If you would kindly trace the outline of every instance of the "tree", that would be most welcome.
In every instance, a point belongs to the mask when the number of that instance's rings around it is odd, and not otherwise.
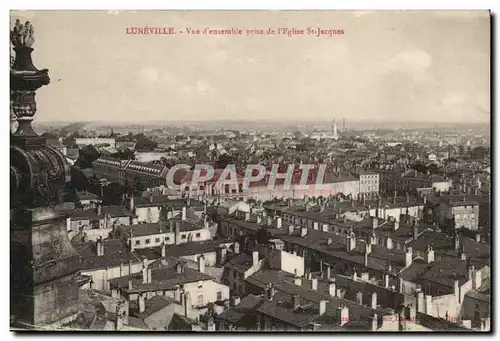
[[[100,157],[100,153],[97,150],[93,145],[87,145],[80,150],[78,160],[77,158],[76,165],[83,169],[90,168],[92,168],[92,163]]]
[[[127,149],[127,150],[120,151],[111,155],[114,159],[115,158],[122,160],[135,160],[135,152]]]
[[[422,163],[418,162],[419,163],[412,164],[410,168],[417,171],[417,172],[422,173],[427,173],[428,169],[428,167]]]

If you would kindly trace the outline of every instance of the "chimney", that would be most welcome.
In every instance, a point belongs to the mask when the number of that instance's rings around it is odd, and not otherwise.
[[[97,209],[96,207],[97,211],[97,215],[100,216],[102,215],[102,209],[101,204],[97,204]]]
[[[371,330],[373,331],[377,331],[378,329],[378,316],[375,312],[373,315],[373,316],[370,317],[372,326],[371,325]]]
[[[344,306],[338,306],[336,310],[336,322],[341,326],[342,326],[348,322],[349,322],[349,311],[348,307]]]
[[[390,278],[388,273],[385,273],[384,276],[384,286],[385,288],[389,288],[389,280]]]
[[[153,195],[150,191],[149,196],[149,203],[153,203]]]
[[[413,257],[412,251],[412,247],[408,247],[405,254],[405,267],[409,267],[412,263]]]
[[[192,305],[191,300],[191,296],[190,292],[185,292],[183,296],[184,315],[187,317],[190,317],[191,315],[191,311]]]
[[[429,244],[425,253],[425,261],[426,263],[430,263],[434,261],[435,260],[434,255],[434,251],[432,246],[430,245]]]
[[[135,207],[134,198],[133,194],[130,198],[129,203],[129,210],[133,212],[133,211]]]
[[[280,217],[279,216],[276,220],[276,227],[277,229],[281,229],[282,227],[282,218]]]
[[[334,278],[333,278],[329,280],[329,295],[333,297],[337,296],[336,295],[336,283]]]
[[[236,306],[240,304],[241,300],[240,296],[233,296],[232,299],[232,306]]]
[[[259,252],[257,251],[253,251],[252,256],[252,267],[253,265],[254,269],[257,269],[258,268],[259,256]]]
[[[410,197],[408,191],[406,194],[406,202],[409,203],[410,203]]]
[[[221,264],[225,262],[227,252],[226,248],[223,246],[219,246],[217,250],[217,264]]]
[[[294,284],[298,286],[301,286],[302,284],[302,280],[300,276],[298,276],[298,272],[297,269],[294,269]]]
[[[71,219],[72,218],[68,217],[66,219],[66,229],[67,231],[71,231]]]
[[[198,258],[198,271],[201,273],[205,273],[205,258],[203,254],[201,254]]]
[[[88,236],[87,232],[84,232],[83,235],[83,243],[87,243],[89,240],[88,241]]]
[[[455,297],[459,300],[460,303],[460,295],[459,297],[460,291],[459,282],[456,278],[454,281],[454,293]]]
[[[424,292],[423,294],[422,290],[418,290],[417,293],[417,297],[416,301],[417,307],[417,312],[424,313],[425,313],[425,307]]]
[[[237,254],[241,253],[240,252],[240,245],[237,241],[234,245],[233,243],[234,250],[234,253]]]
[[[182,211],[182,215],[181,219],[184,220],[186,220],[187,214],[187,210],[186,206],[183,206]]]
[[[259,214],[257,214],[256,218],[256,220],[257,218],[256,223],[259,224],[262,222],[262,216]]]
[[[181,243],[180,226],[180,222],[178,221],[176,222],[175,223],[174,236],[175,240],[175,244],[178,245]]]
[[[373,292],[371,295],[371,308],[373,309],[377,309],[377,292]]]
[[[152,283],[152,270],[149,266],[147,269],[147,280],[148,282],[146,283]]]
[[[288,233],[289,235],[293,235],[294,233],[294,225],[290,224],[288,227]]]
[[[362,305],[363,303],[363,293],[361,292],[357,292],[356,295],[356,300],[357,304]]]
[[[458,235],[459,234],[455,235],[454,242],[454,247],[457,252],[460,248],[460,240]]]
[[[474,266],[469,266],[468,269],[468,280],[472,281],[473,283],[474,281],[474,276],[475,270]],[[472,289],[476,289],[474,287],[474,285]]]
[[[307,227],[301,227],[301,237],[305,237],[307,234]]]
[[[104,245],[103,241],[102,236],[100,236],[96,243],[96,246],[97,256],[104,256]]]
[[[300,296],[297,294],[293,294],[292,297],[293,307],[294,311],[297,311],[300,307]]]
[[[424,195],[423,200],[424,206],[427,202],[427,196],[425,196]]]
[[[326,312],[326,305],[327,301],[325,300],[321,300],[319,303],[319,314],[320,316],[325,314]]]
[[[124,275],[124,266],[122,260],[120,260],[120,277],[123,277]]]
[[[333,239],[330,237],[328,237],[327,240],[327,245],[331,245],[333,243]]]
[[[356,237],[355,237],[353,232],[351,232],[349,236],[347,238],[347,251],[351,251],[355,249],[356,243]]]
[[[145,310],[145,302],[144,295],[143,293],[139,293],[138,297],[138,301],[139,313],[143,313]]]
[[[477,288],[481,287],[482,283],[481,271],[475,270],[474,269],[473,286],[474,289],[479,289]]]
[[[357,281],[357,271],[354,267],[352,277],[353,281]]]
[[[148,270],[147,266],[144,266],[142,270],[142,283],[144,284],[148,283]]]
[[[128,284],[128,289],[132,289],[133,287],[133,283],[131,279],[129,277]]]
[[[268,291],[267,289],[268,295],[268,300],[271,301],[274,299],[275,294],[276,290],[274,285],[271,282],[268,286]]]
[[[313,221],[313,229],[315,230],[319,230],[319,224],[316,220],[314,223]]]
[[[399,228],[399,221],[397,220],[395,221],[394,222],[394,231],[397,231]]]
[[[461,247],[459,254],[460,260],[465,261],[463,260],[467,260],[467,257],[465,252],[464,247],[462,244]]]
[[[476,233],[475,238],[476,243],[480,243],[481,241],[481,235],[478,231],[478,233]]]
[[[326,267],[326,280],[330,280],[331,276],[331,268],[328,264]]]
[[[425,301],[425,312],[427,315],[431,315],[432,311],[432,295],[425,295],[424,299]]]
[[[324,232],[328,232],[329,228],[328,224],[323,224],[322,227],[322,231]]]
[[[389,235],[386,240],[386,248],[390,250],[393,249],[393,244],[392,239]]]
[[[372,220],[372,228],[375,229],[378,227],[378,218],[376,217],[375,216]]]
[[[394,194],[393,203],[396,204],[397,192],[398,191],[394,191]]]
[[[318,289],[318,280],[317,278],[313,278],[311,281],[311,289],[317,291]]]
[[[369,252],[372,251],[368,249],[372,247],[368,245],[370,244],[365,244],[364,261],[364,265],[367,269],[368,265],[368,258]]]
[[[164,241],[161,244],[161,257],[164,258],[166,257],[166,245]]]
[[[417,223],[416,222],[413,226],[413,240],[417,240],[418,238],[419,232]]]

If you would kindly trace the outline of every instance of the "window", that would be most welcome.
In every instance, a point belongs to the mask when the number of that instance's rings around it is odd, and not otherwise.
[[[181,235],[182,240],[183,239],[186,239],[187,238],[185,234]]]
[[[170,238],[169,237],[165,237],[165,241],[170,241]]]
[[[135,243],[135,245],[140,245],[140,240],[136,240]]]
[[[151,243],[150,242],[150,239],[146,239],[145,242],[147,244]]]
[[[196,233],[196,237],[199,238],[201,235],[201,233]]]
[[[222,291],[217,291],[216,294],[216,300],[218,301],[222,301]]]
[[[155,238],[155,242],[158,243],[160,242],[160,238]]]
[[[201,306],[204,304],[203,294],[199,294],[198,297],[198,305]]]

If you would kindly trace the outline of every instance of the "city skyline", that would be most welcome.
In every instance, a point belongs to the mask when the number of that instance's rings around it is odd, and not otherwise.
[[[453,123],[464,122],[489,122],[490,114],[489,56],[490,30],[489,12],[468,12],[405,11],[393,12],[305,11],[234,12],[184,11],[12,11],[11,19],[32,20],[37,31],[43,31],[44,35],[36,36],[38,48],[34,63],[48,66],[54,86],[40,91],[37,97],[41,108],[37,116],[39,122],[62,121],[122,121],[139,122],[162,121],[200,121],[203,116],[208,120],[290,120],[300,122],[309,120],[328,121],[345,117],[350,121],[392,121]],[[281,36],[135,36],[125,34],[127,26],[171,26],[179,30],[186,27],[253,28],[257,14],[260,27],[334,27],[345,30],[345,34],[331,37]],[[154,53],[137,53],[150,50]]]

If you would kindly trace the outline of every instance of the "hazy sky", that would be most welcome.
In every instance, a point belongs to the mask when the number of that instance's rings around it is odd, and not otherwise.
[[[414,12],[286,11],[128,11],[24,11],[11,13],[13,19],[31,20],[35,28],[34,62],[39,69],[48,68],[52,83],[37,92],[38,111],[35,121],[63,120],[68,121],[91,120],[120,121],[234,119],[312,120],[319,119],[378,120],[460,122],[489,122],[490,84],[490,18],[488,12]],[[344,29],[344,35],[317,38],[312,36],[190,36],[186,34],[168,35],[126,35],[126,28],[145,25],[152,27],[173,27],[178,31],[187,28],[223,28],[262,29],[282,27],[336,29]]]

